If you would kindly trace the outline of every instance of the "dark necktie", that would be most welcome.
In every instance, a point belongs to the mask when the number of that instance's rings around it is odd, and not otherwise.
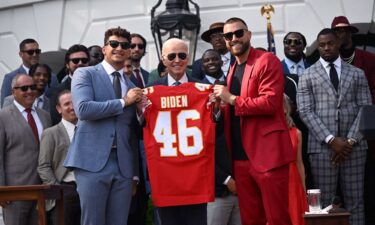
[[[137,69],[133,70],[135,71],[137,82],[138,80],[139,86],[139,87],[143,89],[144,87],[140,73],[139,69]]]
[[[334,87],[336,90],[337,91],[338,89],[339,81],[337,72],[335,68],[335,65],[332,63],[331,63],[328,65],[332,68],[330,68],[330,74],[329,72],[331,82]]]
[[[39,144],[39,138],[38,131],[35,120],[34,119],[31,112],[32,111],[31,108],[25,109],[26,113],[27,111],[27,116],[28,124],[29,124],[31,128],[35,138],[36,138],[36,139]]]
[[[214,82],[214,84],[220,84],[221,83],[219,79],[216,79]]]
[[[177,81],[173,83],[172,86],[178,86],[182,83],[181,82]]]
[[[113,87],[115,94],[116,98],[120,99],[121,98],[122,98],[121,84],[120,79],[121,74],[118,72],[116,71],[112,73],[113,77]]]

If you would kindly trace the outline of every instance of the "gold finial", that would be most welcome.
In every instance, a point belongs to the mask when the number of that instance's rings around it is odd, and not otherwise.
[[[263,17],[266,12],[266,16],[267,22],[269,22],[271,17],[270,15],[270,11],[271,12],[275,13],[274,7],[272,5],[268,4],[267,4],[263,6],[262,6],[261,10],[261,14]]]

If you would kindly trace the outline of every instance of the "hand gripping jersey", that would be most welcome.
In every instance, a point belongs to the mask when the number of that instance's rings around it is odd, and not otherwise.
[[[215,134],[215,124],[212,118],[212,109],[207,107],[208,96],[212,91],[212,85],[196,83],[187,83],[177,86],[155,86],[144,89],[144,94],[149,98],[149,104],[146,108],[144,114],[146,121],[146,125],[143,130],[148,168],[151,185],[153,204],[159,207],[205,203],[214,200],[214,156]]]

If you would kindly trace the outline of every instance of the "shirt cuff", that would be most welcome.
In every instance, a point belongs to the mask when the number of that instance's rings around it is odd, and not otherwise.
[[[328,135],[325,139],[325,141],[328,145],[330,141],[330,140],[335,137],[332,135]]]
[[[124,99],[120,98],[122,99],[119,99],[121,103],[123,109],[125,107],[125,103]]]
[[[229,184],[228,183],[231,178],[230,174],[223,183],[225,185]]]

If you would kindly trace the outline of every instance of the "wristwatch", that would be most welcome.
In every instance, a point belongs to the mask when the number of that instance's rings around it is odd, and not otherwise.
[[[348,141],[347,142],[352,146],[356,144],[358,142],[354,139],[350,138],[346,140]]]

